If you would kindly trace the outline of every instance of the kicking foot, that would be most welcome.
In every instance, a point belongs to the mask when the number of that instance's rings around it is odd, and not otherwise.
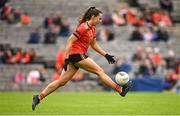
[[[132,81],[129,81],[128,83],[122,86],[122,92],[119,94],[123,97],[125,97],[128,92],[132,86]]]

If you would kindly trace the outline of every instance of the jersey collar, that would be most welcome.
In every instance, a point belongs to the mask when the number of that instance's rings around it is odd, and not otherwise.
[[[94,26],[90,26],[88,22],[86,22],[86,24],[89,30],[90,29]]]

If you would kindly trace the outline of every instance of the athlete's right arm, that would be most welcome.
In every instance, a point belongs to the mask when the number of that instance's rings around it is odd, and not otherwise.
[[[65,58],[68,58],[70,49],[72,45],[77,39],[77,37],[73,34],[68,38],[67,43],[65,49],[64,53],[65,51]]]

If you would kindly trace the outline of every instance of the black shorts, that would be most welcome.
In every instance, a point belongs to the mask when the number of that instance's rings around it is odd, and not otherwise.
[[[83,54],[71,54],[73,55],[69,55],[69,63],[71,63],[78,71],[79,67],[75,66],[75,62],[76,63],[89,57],[87,56],[89,55]],[[64,64],[64,68],[66,72],[67,66],[69,64]]]

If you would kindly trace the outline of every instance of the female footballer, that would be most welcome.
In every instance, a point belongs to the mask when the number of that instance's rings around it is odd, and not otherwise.
[[[105,73],[101,67],[95,63],[92,59],[88,57],[87,52],[89,46],[90,46],[97,52],[106,58],[109,63],[110,64],[111,64],[115,63],[115,59],[113,57],[115,56],[110,55],[101,48],[96,41],[96,36],[95,38],[96,32],[96,25],[102,22],[102,12],[98,9],[94,7],[90,7],[84,14],[78,25],[76,29],[67,41],[67,43],[65,49],[65,53],[66,57],[63,71],[58,80],[56,80],[52,82],[38,95],[34,95],[33,98],[32,106],[32,110],[35,110],[35,107],[39,104],[41,100],[54,91],[60,87],[64,86],[68,81],[72,79],[73,76],[77,71],[80,68],[92,73],[96,74],[100,79],[102,82],[116,91],[122,96],[124,97],[126,95],[130,88],[132,84],[131,80],[125,85],[121,87],[121,86],[116,83],[107,75]]]

